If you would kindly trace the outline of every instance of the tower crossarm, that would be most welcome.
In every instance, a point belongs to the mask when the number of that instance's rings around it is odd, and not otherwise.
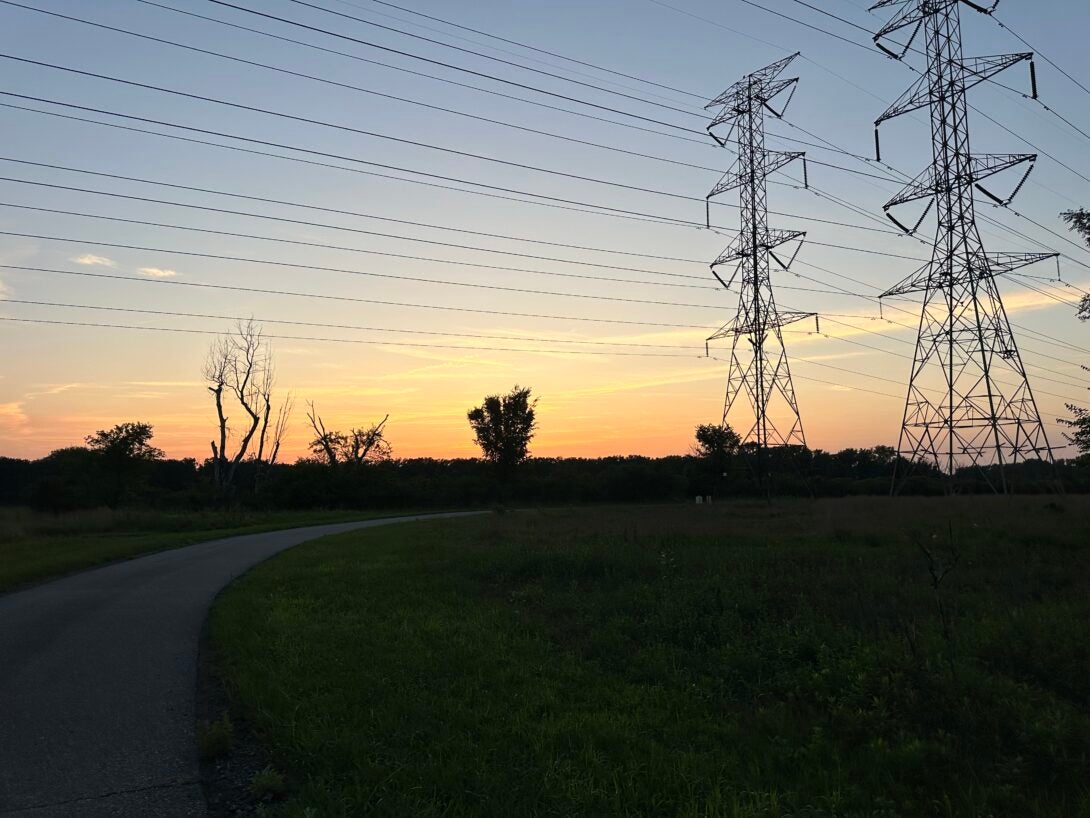
[[[930,87],[927,75],[923,75],[906,91],[880,116],[875,121],[876,127],[889,120],[907,113],[925,108],[930,105]]]
[[[797,77],[754,87],[753,89],[743,88],[737,91],[735,97],[727,100],[723,105],[723,109],[713,119],[706,128],[710,131],[721,125],[730,122],[746,114],[747,106],[751,103],[765,108],[778,118],[782,116],[790,102],[790,96],[778,111],[771,106],[772,101],[788,88],[792,88],[792,96],[794,87],[799,82]]]
[[[796,83],[796,79],[781,81],[781,87],[773,93],[771,92],[772,84],[793,60],[799,56],[798,52],[747,75],[732,85],[705,106],[705,111],[721,106],[731,106],[746,98],[751,94],[761,102],[766,103],[782,90],[786,85]]]
[[[870,11],[897,6],[902,7],[890,20],[875,33],[874,42],[883,51],[893,58],[900,59],[908,52],[928,12],[922,0],[882,0],[870,7]],[[904,45],[895,44],[894,48],[887,47],[883,42],[898,32],[910,27],[912,31]]]
[[[765,151],[766,162],[756,171],[758,176],[763,179],[792,162],[805,156],[805,152],[793,152]],[[726,173],[707,195],[709,199],[723,193],[749,184],[751,173],[740,169],[732,169]]]
[[[783,244],[796,240],[800,240],[806,237],[806,231],[790,230],[784,230],[772,228],[768,230],[767,240],[763,245],[765,249],[773,249]]]
[[[1023,61],[1032,60],[1033,54],[1029,52],[1004,55],[976,57],[964,60],[959,64],[961,78],[964,83],[964,89],[967,90],[1013,66]],[[928,74],[922,74],[875,122],[876,126],[896,117],[930,106],[932,93],[931,78]]]
[[[1032,252],[1016,253],[992,252],[987,254],[989,269],[992,276],[1002,275],[1046,260],[1058,258],[1060,254],[1053,252]]]
[[[751,255],[751,254],[745,246],[742,234],[738,234],[716,259],[711,265],[713,269],[718,266],[738,261]]]
[[[959,279],[972,275],[978,280],[986,277],[991,278],[1009,273],[1027,266],[1058,257],[1058,252],[1031,252],[1021,253],[987,252],[982,255],[984,263],[963,271]],[[931,288],[949,286],[950,282],[935,277],[933,262],[929,262],[896,285],[880,295],[879,298],[894,297],[913,293],[924,292]]]
[[[884,8],[901,7],[886,24],[875,33],[874,42],[883,52],[896,59],[902,59],[911,48],[916,36],[928,16],[937,12],[940,7],[956,5],[960,2],[984,14],[992,14],[999,4],[1000,0],[993,0],[991,4],[986,6],[972,0],[880,0],[868,9],[872,12]],[[912,32],[903,44],[895,43],[893,48],[888,47],[881,41],[890,39],[892,35],[911,26]]]
[[[897,284],[881,294],[879,298],[895,297],[897,296],[926,291],[931,283],[931,273],[932,263],[928,262]]]
[[[909,183],[904,189],[889,200],[883,207],[887,211],[898,205],[933,196],[936,191],[936,181],[933,167],[929,167]]]
[[[759,252],[768,251],[792,241],[805,239],[806,231],[768,229],[766,237],[758,243],[757,248]],[[712,264],[712,268],[725,264],[738,261],[753,255],[752,248],[746,245],[744,234],[739,234],[732,240],[728,246]]]
[[[972,156],[969,163],[969,178],[954,181],[967,185],[977,184],[987,178],[1024,163],[1031,165],[1008,199],[1003,200],[983,188],[979,188],[991,198],[1001,204],[1008,204],[1021,188],[1037,158],[1037,154],[986,154]],[[930,197],[942,191],[935,175],[934,166],[930,166],[883,206],[885,211],[902,204]]]
[[[737,336],[762,336],[769,331],[804,320],[817,317],[817,313],[811,312],[777,312],[774,317],[770,316],[764,317],[758,322],[740,315],[734,318],[706,339],[710,341]]]
[[[1024,61],[1029,61],[1033,59],[1033,52],[1023,52],[1011,54],[969,58],[962,61],[961,66],[966,90],[983,82],[1017,64]]]

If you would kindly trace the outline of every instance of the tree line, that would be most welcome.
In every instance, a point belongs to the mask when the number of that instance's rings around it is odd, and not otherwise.
[[[313,400],[306,403],[310,455],[290,464],[280,462],[282,442],[295,406],[295,395],[277,396],[275,359],[259,325],[250,320],[212,341],[202,372],[215,417],[207,458],[168,459],[153,443],[153,427],[145,422],[127,422],[87,435],[84,446],[65,447],[34,461],[0,457],[0,504],[20,504],[55,511],[89,507],[145,504],[195,508],[229,504],[276,508],[430,508],[506,502],[565,503],[676,501],[700,497],[756,496],[767,493],[826,496],[888,493],[894,472],[904,474],[908,465],[891,447],[851,448],[835,452],[788,447],[761,452],[767,475],[754,474],[755,450],[728,425],[698,425],[689,454],[668,457],[530,458],[530,446],[537,428],[536,403],[530,388],[517,386],[505,394],[490,395],[465,415],[482,456],[477,459],[396,458],[387,435],[388,418],[342,430],[328,428]],[[1069,417],[1058,419],[1079,456],[1059,462],[1054,470],[1037,461],[1006,466],[1012,491],[1055,491],[1058,480],[1067,491],[1090,491],[1090,408],[1068,403]],[[915,464],[903,493],[940,494],[952,486],[936,469]],[[953,488],[965,492],[989,492],[988,482],[977,468],[955,474]],[[1080,209],[1061,215],[1090,245],[1090,212]],[[1078,319],[1090,322],[1090,294],[1079,303]]]

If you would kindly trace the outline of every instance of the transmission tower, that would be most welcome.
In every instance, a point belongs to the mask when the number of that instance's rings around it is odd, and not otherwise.
[[[1005,465],[1034,457],[1052,463],[1052,453],[997,286],[996,277],[1058,255],[1053,253],[988,253],[984,249],[975,218],[974,187],[998,205],[1008,205],[1029,176],[1037,156],[1030,154],[975,155],[970,152],[967,90],[1017,64],[1028,61],[1034,99],[1037,89],[1031,53],[963,58],[960,13],[962,2],[978,12],[991,13],[999,1],[986,8],[968,0],[882,0],[871,9],[896,8],[893,18],[875,34],[875,45],[897,60],[905,57],[922,28],[926,42],[927,72],[875,121],[876,154],[881,157],[877,128],[887,120],[924,108],[930,111],[933,164],[884,205],[887,216],[905,232],[914,233],[934,206],[938,224],[931,261],[883,294],[882,298],[923,292],[923,304],[897,453],[913,464],[927,463],[952,477],[960,467],[978,467],[995,490],[1007,492]],[[981,184],[998,173],[1025,166],[1013,192],[1003,199]],[[889,211],[896,206],[929,199],[923,213],[910,229]],[[892,36],[908,31],[907,43],[895,46]]]
[[[810,317],[815,313],[778,312],[770,276],[770,260],[787,271],[800,250],[806,232],[773,229],[768,226],[766,178],[795,160],[802,160],[805,175],[804,153],[771,151],[765,147],[765,112],[781,118],[794,93],[798,79],[778,78],[795,57],[797,53],[746,76],[710,102],[705,109],[720,109],[706,130],[724,148],[734,134],[738,155],[733,165],[708,194],[707,200],[736,188],[740,191],[741,231],[711,265],[712,273],[727,290],[742,273],[736,316],[707,339],[731,338],[731,352],[722,422],[725,426],[740,396],[745,395],[754,420],[741,441],[757,445],[759,478],[763,478],[763,452],[773,446],[805,446],[805,438],[781,330],[785,325]],[[777,253],[777,248],[797,243],[786,264]],[[725,281],[716,268],[733,264],[733,273]],[[779,111],[774,108],[772,101],[789,91]],[[730,132],[722,139],[715,132],[727,125]]]

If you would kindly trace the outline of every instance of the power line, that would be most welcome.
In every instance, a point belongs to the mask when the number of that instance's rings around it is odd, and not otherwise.
[[[10,92],[0,90],[0,95],[36,101],[120,118],[132,121],[152,123],[193,133],[197,133],[282,149],[410,174],[424,178],[409,178],[295,156],[226,144],[185,136],[8,103],[0,103],[2,107],[52,117],[241,153],[401,182],[437,189],[561,210],[656,224],[672,224],[703,229],[703,224],[600,205],[581,206],[578,201],[410,169],[335,153],[279,143],[160,120]],[[425,179],[436,179],[483,189],[466,189]],[[501,192],[515,194],[519,196],[504,196]]]
[[[679,225],[704,229],[704,224],[659,214],[652,214],[558,197],[422,171],[350,156],[224,132],[184,125],[163,120],[121,113],[109,110],[0,90],[0,95],[148,123],[240,141],[310,154],[436,179],[484,188],[488,190],[530,196],[550,203],[595,208],[592,212],[583,209],[579,212],[591,212],[623,218],[635,217],[639,220]],[[641,188],[607,180],[600,180],[532,166],[520,166],[564,176],[595,182],[599,184],[693,202],[705,203],[705,199],[649,188]],[[900,236],[896,231],[797,214],[769,211],[775,215],[870,232]],[[229,146],[201,142],[220,148],[235,149]],[[724,207],[738,208],[728,203],[717,203]],[[283,159],[279,154],[261,154]],[[118,126],[100,122],[95,124],[117,127]],[[497,161],[506,164],[505,160],[489,159],[489,161]],[[170,135],[154,134],[171,138],[179,138]],[[140,129],[133,129],[143,133],[148,133]],[[28,109],[40,113],[50,113]],[[338,166],[330,166],[345,170]],[[414,181],[402,179],[398,181]]]
[[[620,319],[525,312],[426,304],[318,293],[205,282],[182,281],[83,271],[64,270],[21,265],[0,264],[1,269],[153,285],[193,288],[338,302],[370,304],[384,306],[507,317],[526,318],[633,326],[709,330],[709,326],[681,323],[639,321]]]
[[[676,104],[684,104],[684,100],[678,99],[678,94],[687,93],[679,91],[675,94],[667,94],[653,89],[661,86],[648,80],[636,80],[646,87],[601,76],[597,73],[560,63],[565,58],[549,59],[524,53],[525,50],[533,50],[533,46],[523,45],[523,50],[482,42],[480,38],[452,32],[438,25],[434,25],[378,8],[374,5],[366,6],[346,0],[333,0],[337,5],[362,11],[447,38],[465,43],[494,52],[521,59],[578,76],[604,83],[612,87],[648,94],[652,98]],[[610,74],[610,69],[598,67],[598,71]],[[703,96],[694,94],[698,98],[703,99]],[[618,72],[613,72],[620,76],[625,76]],[[497,38],[501,43],[503,38]]]
[[[530,348],[452,344],[430,344],[380,339],[336,338],[319,336],[282,335],[263,333],[263,337],[275,340],[296,340],[415,348],[532,354],[549,354],[696,359],[723,360],[706,354],[687,355],[676,353],[666,353]],[[220,335],[221,331],[188,328],[45,319],[21,318],[10,316],[0,316],[0,320],[18,323],[69,327],[138,330],[165,333],[208,335]],[[18,303],[42,306],[177,317],[207,318],[232,321],[249,320],[241,317],[199,313],[50,302],[14,301]],[[253,318],[262,323],[328,328],[398,332],[402,331],[328,323],[292,321],[279,319]],[[852,369],[800,357],[801,362],[811,365],[857,375],[873,380],[891,380]],[[863,387],[852,387],[811,377],[799,376],[804,379],[848,389],[895,397]],[[459,337],[482,338],[495,341],[505,339],[493,336],[441,333],[419,333]],[[596,343],[587,341],[572,341],[565,339],[549,339],[550,343]],[[617,344],[625,346],[641,346],[628,344]]]
[[[522,64],[427,37],[345,13],[326,8],[322,6],[302,0],[289,0],[290,2],[331,15],[432,44],[527,71],[592,89],[600,92],[612,94],[634,101],[690,116],[701,117],[701,115],[690,110],[632,95]],[[251,11],[246,8],[225,3],[220,3],[240,10]],[[218,4],[220,0],[209,0]]]
[[[719,169],[667,157],[630,150],[488,117],[372,89],[278,66],[186,44],[151,35],[34,7],[26,6],[13,0],[0,0],[3,4],[125,35],[249,66],[382,98],[468,118],[473,120],[595,148],[709,172],[722,172]],[[849,172],[859,172],[849,169],[840,168]]]
[[[678,278],[697,280],[707,282],[707,277],[561,258],[495,249],[362,229],[328,223],[311,221],[236,210],[119,193],[108,191],[0,176],[0,181],[29,185],[33,186],[183,208],[205,212],[210,212],[320,228],[459,249],[505,255],[544,261]],[[329,245],[317,244],[326,249],[339,249],[427,261],[432,259],[351,248],[335,247]],[[69,211],[45,209],[45,211],[93,218],[106,217]],[[0,203],[0,205],[25,209],[44,209],[21,204]],[[655,284],[661,283],[621,279],[602,279],[600,280]],[[534,272],[519,268],[503,267],[491,267],[519,272]],[[148,222],[135,223],[166,227],[172,226]],[[260,238],[242,234],[224,233],[249,238]]]
[[[991,77],[987,77],[986,81],[1014,94],[1023,99],[1028,99],[1036,102],[1045,111],[1052,114],[1065,124],[1085,138],[1090,139],[1090,134],[1053,109],[1042,101],[1025,93],[999,82]],[[858,30],[862,31],[872,38],[876,36],[874,32],[864,26],[854,23],[842,17],[819,8],[802,0],[791,0],[797,4],[813,10],[839,21]],[[768,9],[763,10],[785,17],[805,26],[845,41],[852,42],[829,32],[785,15],[781,15]],[[916,48],[910,47],[905,50],[927,57],[926,53]],[[762,8],[750,0],[741,0],[749,4]]]
[[[615,70],[585,61],[486,32],[421,12],[383,0],[373,0],[371,1],[407,13],[444,24],[462,30],[553,57],[635,81],[703,100],[708,98],[704,95],[695,93]]]
[[[550,110],[677,140],[703,145],[707,144],[706,139],[652,129],[630,122],[617,121],[584,111],[580,111],[509,94],[496,90],[458,81],[450,78],[427,73],[316,44],[186,10],[176,8],[151,0],[132,0],[139,3],[165,11],[290,44],[363,63],[457,87]]]
[[[229,191],[181,184],[54,164],[0,156],[0,161],[118,180],[187,191],[298,208],[417,227],[454,232],[469,235],[593,252],[704,265],[705,260],[641,253],[623,249],[605,248],[544,240],[532,237],[471,230],[441,224],[393,218],[375,214],[240,193],[236,191]]]
[[[102,214],[81,212],[0,201],[0,207],[107,221],[245,239],[393,258],[491,270],[499,270],[537,275],[614,283],[674,287],[719,292],[721,288],[713,287],[709,282],[701,285],[558,272],[420,256],[317,242],[191,226],[127,218]],[[699,280],[706,280],[701,277],[645,270],[649,274]],[[305,224],[297,220],[283,219],[243,213],[234,211],[239,215]],[[232,212],[217,209],[192,206],[197,209],[224,212]],[[332,229],[340,229],[377,235],[366,231],[355,231],[351,228],[338,228],[332,225]],[[311,223],[315,226],[326,227],[330,226]],[[140,199],[142,197],[121,197]]]
[[[289,25],[351,42],[456,71],[487,79],[507,85],[572,102],[680,131],[700,135],[699,131],[669,122],[637,114],[529,85],[442,61],[429,58],[406,51],[393,48],[285,18],[219,0],[207,0],[212,3]]]
[[[575,345],[614,346],[655,349],[679,349],[701,352],[700,348],[689,345],[667,345],[593,339],[547,338],[527,336],[451,332],[370,326],[366,325],[306,321],[248,316],[237,316],[217,314],[104,305],[96,305],[6,298],[3,303],[50,307],[165,316],[212,319],[230,321],[242,321],[253,320],[263,324],[278,324],[329,329],[340,329],[401,334],[507,341],[533,342]]]
[[[796,23],[807,28],[834,38],[838,40],[857,47],[865,49],[870,54],[872,49],[865,45],[856,41],[806,22],[800,20],[784,13],[768,8],[752,0],[739,0],[747,5],[754,7],[773,15]]]
[[[621,297],[537,290],[496,285],[433,279],[315,265],[309,265],[262,259],[258,259],[171,248],[160,248],[89,239],[55,236],[0,230],[0,235],[66,243],[163,253],[227,261],[231,261],[345,274],[450,286],[485,289],[539,295],[588,299],[614,302],[703,309],[716,309],[712,305],[625,298]],[[783,286],[782,289],[813,293],[838,294],[837,291],[801,287]],[[204,233],[220,232],[201,228],[179,228]],[[713,291],[720,292],[720,288],[711,287]],[[171,225],[157,225],[167,227]]]
[[[1020,35],[1000,20],[993,12],[990,16],[994,19],[999,27],[1007,31],[1033,52],[1038,55],[1050,65],[1086,93],[1090,95],[1090,89],[1043,53],[1031,45]]]
[[[544,318],[601,323],[648,326],[661,326],[705,330],[709,328],[698,325],[668,324],[570,316],[557,316],[441,306],[412,304],[359,298],[258,288],[250,288],[233,285],[225,285],[197,282],[187,282],[159,279],[147,279],[115,274],[95,273],[83,271],[70,271],[14,265],[0,265],[1,269],[6,269],[131,282],[156,285],[245,292],[346,302],[368,303],[449,311],[520,317]],[[848,338],[820,333],[816,333],[825,337],[898,357],[907,357],[900,354]],[[800,358],[809,364],[847,371],[853,371],[820,362]],[[602,341],[603,344],[630,346],[644,346],[639,344]],[[80,307],[92,309],[115,309],[103,307],[91,307],[87,305],[57,305],[56,306]],[[350,328],[346,325],[324,324],[314,323],[313,326],[327,326],[333,328]],[[1039,393],[1064,400],[1072,399],[1054,393],[1043,392]],[[475,337],[468,334],[437,333],[460,337]],[[862,329],[850,324],[833,321],[844,326],[856,329]],[[396,331],[391,329],[366,328],[378,331]],[[857,374],[870,378],[874,376],[856,371]],[[278,321],[274,323],[306,323]],[[118,308],[121,311],[139,311]],[[185,316],[198,314],[178,313]],[[89,324],[76,324],[87,326],[97,326]],[[586,341],[586,343],[599,343],[596,341]],[[549,339],[558,342],[562,339]],[[16,303],[35,303],[18,301]],[[860,391],[869,391],[861,387]],[[807,336],[815,333],[806,332]],[[663,348],[672,347],[657,345]]]
[[[446,344],[429,344],[400,341],[289,335],[278,335],[263,333],[264,338],[280,340],[310,341],[432,349],[445,349],[467,351],[578,355],[672,358],[703,358],[703,355],[684,355],[677,353],[660,353],[583,350],[518,348],[489,345],[481,346]],[[0,316],[1,321],[57,326],[105,328],[205,335],[220,335],[222,331],[140,325],[18,318],[9,316]]]
[[[703,201],[689,196],[571,173],[561,170],[522,163],[434,144],[313,118],[221,99],[205,95],[144,83],[138,81],[17,56],[0,52],[0,58],[124,85],[279,118],[385,140],[414,147],[424,148],[462,157],[518,169],[531,171],[634,191],[691,201]]]
[[[287,262],[270,259],[259,259],[171,248],[161,248],[115,242],[0,230],[1,235],[55,242],[180,255],[192,257],[343,274],[419,283],[537,295],[584,299],[622,303],[701,309],[715,309],[713,305],[630,298],[580,293],[548,291],[498,285],[425,278],[420,277]],[[198,232],[214,232],[203,230]]]
[[[607,145],[567,135],[544,130],[413,99],[278,66],[194,46],[155,36],[60,13],[24,5],[13,0],[0,0],[3,4],[18,8],[173,47],[299,78],[330,85],[357,92],[468,118],[477,121],[621,154],[647,159],[698,170],[721,173],[722,169],[653,154],[630,150],[613,145]],[[861,176],[892,181],[886,177],[818,160],[809,160],[809,164],[828,168]]]

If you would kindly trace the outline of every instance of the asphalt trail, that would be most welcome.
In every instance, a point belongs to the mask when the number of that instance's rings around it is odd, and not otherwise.
[[[421,519],[462,516],[466,513],[391,518],[317,526],[233,537],[166,551],[84,572],[0,597],[0,816],[104,818],[186,818],[207,814],[200,783],[195,733],[195,696],[199,634],[213,599],[221,589],[252,566],[285,549],[325,535]]]

